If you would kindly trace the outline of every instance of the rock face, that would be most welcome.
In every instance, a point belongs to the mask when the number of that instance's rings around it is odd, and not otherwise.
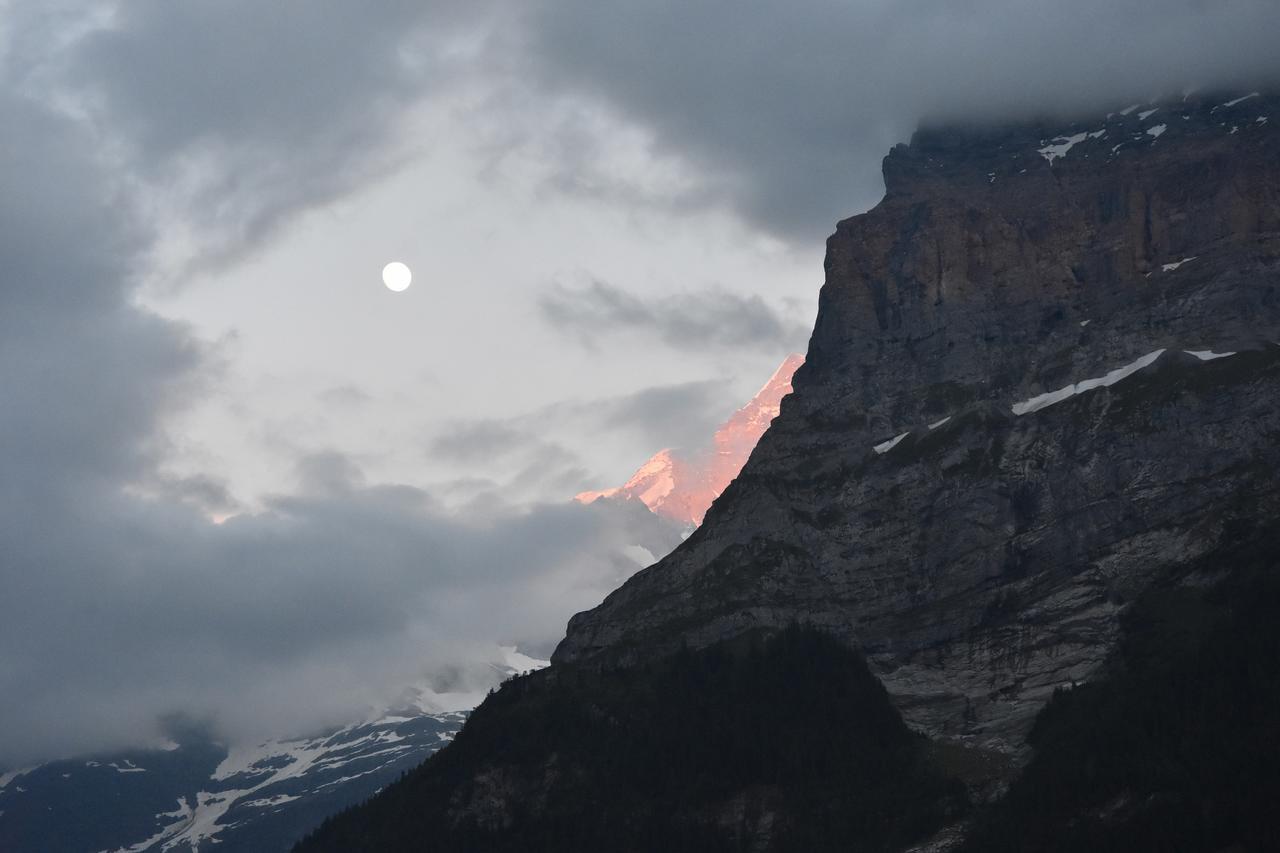
[[[1021,754],[1031,719],[1056,687],[1089,679],[1116,642],[1119,615],[1162,567],[1189,561],[1213,548],[1226,532],[1276,516],[1280,501],[1280,179],[1280,97],[1194,99],[1137,107],[1090,122],[980,130],[924,130],[884,159],[886,197],[873,211],[841,222],[828,243],[819,313],[807,358],[779,415],[739,476],[711,508],[702,527],[669,557],[636,575],[595,610],[575,616],[553,662],[626,664],[801,620],[860,646],[908,723],[934,737]]]
[[[792,391],[791,380],[794,373],[804,360],[802,355],[792,354],[786,358],[769,380],[746,405],[741,408],[715,432],[710,449],[688,453],[668,448],[661,450],[640,467],[624,486],[600,491],[587,491],[574,496],[579,502],[590,503],[601,498],[638,500],[658,515],[684,525],[695,526],[701,523],[707,509],[739,473],[759,440],[779,412],[781,400]]]

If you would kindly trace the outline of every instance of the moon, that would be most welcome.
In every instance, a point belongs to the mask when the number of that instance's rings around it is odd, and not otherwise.
[[[402,292],[410,286],[412,279],[411,269],[404,263],[396,261],[386,264],[382,271],[382,280],[388,289],[395,292]]]

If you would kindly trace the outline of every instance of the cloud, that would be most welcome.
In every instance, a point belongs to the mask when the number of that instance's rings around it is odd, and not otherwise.
[[[212,367],[209,349],[184,326],[142,310],[132,296],[155,235],[89,126],[0,86],[0,123],[7,129],[0,155],[0,416],[0,688],[0,767],[155,741],[175,719],[210,720],[217,734],[235,739],[290,734],[351,718],[445,665],[464,665],[499,640],[546,650],[562,633],[566,617],[597,602],[638,566],[622,554],[634,543],[658,552],[675,544],[676,533],[639,506],[517,505],[494,499],[454,512],[420,489],[366,480],[356,461],[340,453],[313,454],[300,462],[296,490],[273,498],[265,511],[212,524],[205,513],[227,509],[232,498],[214,477],[161,475],[166,419],[205,392]]]
[[[357,462],[348,456],[336,451],[324,451],[303,454],[294,464],[301,490],[309,494],[347,494],[365,485],[366,477]]]
[[[730,400],[723,383],[717,379],[651,387],[601,402],[594,409],[605,429],[638,432],[655,449],[674,447],[701,447],[709,441],[715,430],[741,401]]]
[[[593,479],[578,453],[545,436],[558,434],[557,424],[563,412],[563,406],[554,405],[524,416],[456,421],[443,424],[425,444],[425,452],[429,459],[464,473],[463,477],[438,485],[440,491],[474,510],[495,504],[544,499],[548,495],[574,495]],[[468,476],[478,464],[496,463],[507,473],[500,482]]]
[[[356,717],[443,668],[465,666],[496,640],[544,650],[559,636],[570,613],[594,604],[639,566],[623,559],[625,545],[673,546],[675,534],[640,507],[549,505],[522,508],[489,505],[482,515],[443,512],[420,490],[385,485],[362,487],[344,483],[341,489],[279,497],[267,512],[212,525],[191,509],[94,493],[78,504],[58,506],[58,518],[39,517],[48,529],[6,539],[0,654],[0,763],[12,764],[157,740],[171,715],[210,720],[220,736],[238,739],[295,734]]]
[[[463,420],[444,425],[426,444],[426,453],[434,459],[466,467],[480,460],[502,460],[512,474],[502,482],[462,480],[453,484],[452,490],[474,498],[491,493],[507,498],[552,493],[570,495],[603,482],[599,474],[588,470],[577,453],[544,437],[576,431],[615,438],[634,437],[651,452],[670,447],[696,448],[706,445],[716,429],[743,401],[734,399],[724,381],[712,379],[646,387],[624,394],[587,400],[561,400],[520,415],[502,418]],[[642,459],[627,459],[626,465],[638,464]]]
[[[182,327],[134,308],[129,301],[131,268],[149,241],[132,214],[129,201],[93,161],[93,138],[42,107],[0,89],[0,120],[6,128],[6,144],[0,150],[0,257],[6,259],[0,277],[0,379],[5,405],[0,408],[0,443],[6,459],[6,476],[0,479],[0,501],[23,505],[35,495],[55,494],[74,478],[110,482],[135,474],[156,450],[149,442],[159,417],[189,398],[195,387],[191,370],[202,361],[202,347]]]
[[[1280,81],[1280,62],[1273,48],[1280,10],[1272,0],[1086,0],[1072,4],[1018,0],[801,1],[782,7],[742,8],[725,0],[686,4],[663,0],[624,8],[615,0],[388,2],[366,7],[330,0],[287,8],[241,0],[206,5],[137,0],[78,24],[63,50],[50,50],[50,14],[15,15],[12,40],[22,61],[56,68],[32,79],[66,84],[133,170],[147,178],[162,214],[180,218],[206,260],[233,257],[265,240],[296,214],[385,176],[431,141],[405,141],[409,115],[425,103],[468,91],[470,99],[454,116],[491,160],[523,146],[546,165],[546,186],[554,192],[592,195],[626,206],[668,205],[677,210],[721,205],[778,236],[809,246],[830,232],[836,220],[871,206],[883,192],[878,162],[891,144],[905,140],[921,120],[975,120],[1096,110],[1193,86],[1236,86]]]
[[[451,425],[429,442],[428,452],[433,455],[451,457],[463,462],[504,457],[540,440],[508,420],[504,419],[475,421]]]
[[[448,84],[458,86],[470,61],[467,52],[449,47],[482,26],[489,3],[436,2],[428,4],[396,0],[371,7],[332,0],[288,6],[240,0],[216,3],[175,4],[157,0],[128,0],[101,22],[80,24],[84,32],[57,61],[61,96],[74,98],[97,123],[126,166],[147,181],[157,213],[177,220],[202,263],[231,259],[267,240],[299,211],[321,204],[387,174],[413,152],[404,145],[402,133],[412,109]],[[26,27],[46,25],[36,16]]]
[[[871,206],[883,192],[878,163],[890,144],[905,140],[921,120],[978,120],[1103,109],[1192,86],[1233,86],[1280,80],[1280,55],[1273,46],[1280,27],[1280,6],[1270,0],[1162,0],[1084,0],[1072,3],[1017,0],[971,0],[967,2],[859,0],[837,3],[821,0],[745,8],[728,0],[688,3],[660,0],[639,5],[608,0],[536,0],[521,17],[531,87],[603,102],[651,131],[657,152],[676,154],[700,171],[724,202],[747,219],[780,235],[811,244],[831,232],[836,220]]]
[[[326,408],[339,409],[355,409],[373,401],[374,397],[367,392],[351,384],[344,384],[331,387],[320,393],[319,400]]]
[[[538,305],[542,318],[553,327],[591,348],[597,347],[602,339],[613,337],[622,332],[648,336],[675,348],[689,350],[727,349],[794,349],[808,337],[808,327],[772,308],[758,295],[743,295],[719,288],[673,295],[643,298],[598,279],[585,287],[573,288],[554,283],[540,295]]]
[[[157,475],[143,484],[139,484],[139,493],[154,499],[182,503],[196,508],[210,516],[223,516],[242,509],[241,504],[232,494],[227,483],[223,480],[206,474],[194,474],[185,476],[173,476]]]

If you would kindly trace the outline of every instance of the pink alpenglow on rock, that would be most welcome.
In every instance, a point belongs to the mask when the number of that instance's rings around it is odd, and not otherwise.
[[[574,496],[580,503],[590,503],[601,498],[638,499],[657,515],[689,525],[700,524],[708,508],[738,474],[758,441],[778,414],[781,400],[790,393],[792,376],[804,360],[803,355],[791,354],[751,401],[734,413],[714,434],[711,447],[689,454],[670,448],[661,450],[652,457],[622,486],[598,491],[586,491]]]

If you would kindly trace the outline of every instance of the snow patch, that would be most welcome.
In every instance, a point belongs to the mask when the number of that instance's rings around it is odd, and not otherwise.
[[[39,766],[32,766],[16,770],[6,772],[0,775],[0,790],[4,789],[7,785],[15,779],[31,772]]]
[[[1146,130],[1146,133],[1156,139],[1158,139],[1167,129],[1167,124],[1160,124],[1151,127]]]
[[[232,790],[215,793],[200,791],[196,794],[197,804],[190,818],[179,834],[163,843],[161,850],[169,850],[181,843],[188,843],[191,850],[199,850],[202,842],[207,840],[213,843],[217,843],[215,836],[226,827],[217,825],[219,821],[230,808],[233,803],[249,791]]]
[[[873,448],[877,454],[882,454],[886,453],[908,436],[910,432],[905,432],[894,438],[876,445]]]
[[[176,819],[160,829],[157,833],[142,841],[127,847],[121,847],[111,851],[100,851],[100,853],[141,853],[150,849],[156,844],[169,839],[188,825],[192,816],[192,811],[185,796],[178,799],[178,807],[175,811],[156,814],[156,819],[171,818]],[[172,845],[167,843],[163,849],[167,849]]]
[[[1138,113],[1139,120],[1144,121],[1157,111],[1158,111],[1158,107]]]
[[[1219,358],[1223,358],[1235,355],[1237,352],[1230,352],[1218,353],[1211,350],[1201,350],[1199,351],[1185,350],[1185,352],[1195,357],[1202,361],[1211,361]]]
[[[1179,261],[1161,265],[1162,272],[1171,272],[1176,270],[1186,263],[1196,260],[1198,256],[1190,256]]]
[[[241,803],[241,807],[256,808],[267,808],[279,805],[300,799],[299,796],[285,794],[281,794],[272,797],[257,799]]]
[[[1214,111],[1221,108],[1230,108],[1252,98],[1261,96],[1259,92],[1252,92],[1252,93],[1222,104],[1214,108]]]
[[[1090,134],[1084,132],[1070,136],[1061,136],[1052,140],[1050,144],[1037,150],[1051,165],[1055,159],[1065,157],[1072,147],[1086,139]]]
[[[936,422],[929,424],[929,429],[934,430],[942,426],[948,422],[951,418],[951,416],[947,416]]]
[[[112,768],[121,773],[146,772],[146,769],[135,765],[132,761],[125,759],[123,762],[124,766],[113,762],[107,765]]]
[[[222,781],[243,774],[249,776],[274,775],[296,767],[295,772],[288,775],[294,776],[317,760],[326,750],[315,740],[304,741],[269,741],[255,745],[237,745],[228,750],[228,754],[215,770],[211,778],[215,781]],[[260,767],[256,765],[286,756],[289,760],[284,768]]]
[[[1014,404],[1012,408],[1013,415],[1018,416],[1043,409],[1076,395],[1100,387],[1108,387],[1156,361],[1166,350],[1159,349],[1140,358],[1123,367],[1111,371],[1104,376],[1085,380]]]
[[[182,819],[146,841],[122,851],[141,851],[162,840],[162,850],[168,850],[179,844],[188,844],[192,850],[199,849],[203,843],[218,843],[217,834],[228,827],[220,822],[230,808],[256,791],[315,772],[325,772],[356,761],[364,761],[379,756],[396,757],[414,745],[396,745],[407,738],[393,731],[383,730],[347,740],[341,738],[342,733],[321,737],[291,741],[269,741],[254,745],[233,747],[214,771],[212,781],[220,781],[236,777],[244,778],[249,784],[243,788],[214,792],[198,791],[193,809],[184,798],[181,802]],[[277,806],[299,797],[289,795],[252,799],[246,804],[255,807]],[[517,652],[515,647],[502,647],[506,665],[524,666],[528,661],[537,661]],[[357,748],[364,746],[379,746],[384,744],[388,746],[370,753]],[[344,777],[344,781],[381,769],[385,764],[352,776]]]

